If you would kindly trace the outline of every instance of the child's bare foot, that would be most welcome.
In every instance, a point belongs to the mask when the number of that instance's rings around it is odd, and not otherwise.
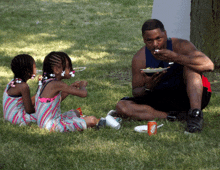
[[[87,128],[96,126],[97,122],[98,124],[99,119],[95,118],[97,117],[91,116],[86,116],[88,117],[84,117],[82,118],[86,121],[87,127]]]

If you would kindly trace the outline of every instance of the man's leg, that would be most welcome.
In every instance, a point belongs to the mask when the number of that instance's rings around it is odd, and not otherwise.
[[[117,103],[116,108],[116,113],[122,116],[128,117],[139,120],[152,120],[156,118],[163,119],[167,118],[167,113],[165,112],[160,111],[156,110],[150,106],[147,105],[137,104],[135,102],[128,100],[121,100]]]
[[[200,132],[202,130],[203,120],[203,114],[201,110],[202,101],[203,89],[202,79],[200,74],[190,69],[185,67],[184,70],[184,78],[186,86],[187,93],[189,100],[190,104],[190,108],[191,108],[188,113],[187,127],[186,129],[187,131],[192,133],[196,132]]]
[[[184,78],[186,86],[188,97],[190,102],[190,106],[192,110],[195,109],[201,109],[202,97],[203,92],[203,88],[202,79],[200,74],[190,69],[185,67],[184,70]]]

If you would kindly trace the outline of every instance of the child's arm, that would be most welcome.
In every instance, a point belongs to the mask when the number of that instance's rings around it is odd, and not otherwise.
[[[21,93],[25,109],[26,113],[30,114],[35,112],[34,105],[32,104],[32,100],[30,96],[30,91],[28,85],[25,83],[21,83],[23,84],[20,84],[19,88]]]
[[[69,95],[69,93],[62,91],[61,95],[62,101]],[[79,85],[80,81],[77,81],[73,83],[69,86],[71,86],[75,88],[79,88]]]
[[[70,94],[66,92],[64,92],[62,91],[61,96],[62,101]]]
[[[64,92],[64,94],[66,93],[80,97],[86,97],[87,95],[87,91],[85,87],[87,86],[87,82],[85,81],[80,81],[79,84],[79,88],[73,87],[71,85],[69,86],[65,83],[61,81],[60,81],[58,82],[57,82],[55,86],[56,86],[55,89],[56,87],[56,91],[60,91]]]

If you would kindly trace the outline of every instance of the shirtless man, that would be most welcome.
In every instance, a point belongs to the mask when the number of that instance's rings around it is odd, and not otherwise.
[[[208,105],[211,95],[210,83],[208,81],[202,74],[204,72],[214,71],[214,64],[205,54],[198,50],[196,48],[192,43],[186,40],[175,38],[167,38],[167,35],[163,25],[159,20],[151,19],[145,22],[142,27],[142,34],[145,45],[134,56],[132,62],[132,91],[133,97],[124,97],[116,104],[116,111],[118,115],[129,117],[140,120],[152,120],[156,118],[173,120],[178,119],[185,119],[187,122],[186,130],[191,133],[195,132],[199,132],[202,130],[203,118],[203,114],[202,110]],[[154,68],[163,67],[170,67],[166,71],[154,73],[152,76],[140,70],[149,67]]]

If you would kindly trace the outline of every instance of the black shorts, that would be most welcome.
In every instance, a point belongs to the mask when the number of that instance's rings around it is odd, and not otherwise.
[[[184,111],[188,112],[188,111],[190,108],[190,104],[188,96],[186,90],[159,90],[151,92],[150,92],[145,96],[136,98],[132,97],[125,97],[120,100],[129,100],[134,102],[137,104],[149,105],[150,106],[157,110],[162,111],[168,112],[171,111]],[[210,100],[211,96],[211,92],[208,92],[206,87],[203,87],[203,93],[202,100],[201,109],[204,109],[208,104]]]

